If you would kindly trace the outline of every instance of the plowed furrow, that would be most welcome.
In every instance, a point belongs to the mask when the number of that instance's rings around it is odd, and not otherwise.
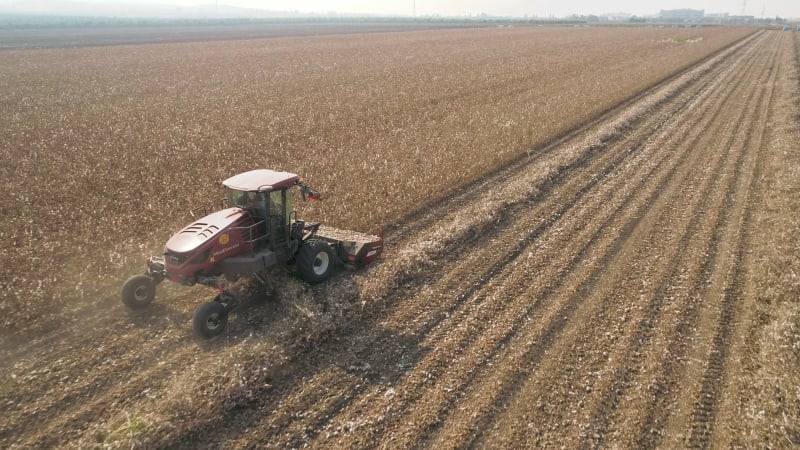
[[[678,377],[679,371],[685,364],[691,343],[688,338],[697,327],[698,315],[701,299],[707,298],[707,286],[713,278],[713,270],[717,267],[725,267],[726,261],[719,250],[724,229],[721,223],[716,228],[713,250],[706,253],[714,256],[705,259],[701,274],[696,284],[692,286],[693,297],[685,307],[667,345],[667,358],[664,358],[660,371],[651,384],[650,390],[653,394],[653,402],[646,408],[636,445],[650,447],[658,445],[661,441],[668,414],[673,409],[668,406],[675,404],[679,386]],[[753,121],[746,128],[742,152],[747,152],[751,162],[755,158],[761,145],[760,141],[754,148],[751,139],[752,133],[759,134],[759,121]],[[733,193],[730,193],[721,209],[725,215],[725,223],[730,223],[735,206]],[[770,102],[772,94],[762,95],[759,101],[759,108],[753,116],[763,117]],[[735,179],[753,177],[758,178],[758,168],[747,173],[737,172]],[[772,67],[777,58],[773,56],[764,67]]]
[[[763,147],[764,136],[778,72],[774,61],[778,59],[778,51],[769,51],[773,61],[768,65],[770,72],[769,81],[758,88],[763,92],[759,107],[751,126],[747,131],[745,148],[749,151],[751,163],[749,169],[739,181],[733,221],[729,226],[725,237],[731,251],[723,266],[721,263],[719,270],[724,272],[724,276],[719,277],[725,287],[715,288],[712,284],[708,297],[713,300],[719,298],[717,289],[721,289],[722,293],[719,302],[720,312],[706,367],[693,416],[689,446],[695,448],[708,448],[713,429],[717,406],[720,402],[719,395],[725,384],[725,368],[732,336],[741,299],[743,278],[743,268],[742,263],[746,249],[745,232],[749,222],[751,213],[750,200],[754,188],[754,184],[759,177],[761,164],[760,152]]]
[[[562,357],[572,361],[571,356],[575,360],[580,361],[581,372],[591,372],[592,370],[591,364],[587,364],[584,360],[586,358],[581,358],[580,355],[573,354],[563,355]],[[582,311],[582,317],[598,317],[595,315],[593,315],[593,311],[589,310],[590,311]],[[663,228],[668,229],[674,228],[674,224],[672,227],[668,222],[659,221],[659,222]],[[601,337],[596,336],[589,334],[589,339],[597,339],[599,343],[604,341]],[[572,373],[568,375],[565,375],[562,379],[576,380]],[[599,328],[605,330],[612,330],[613,333],[614,327],[609,325]],[[569,412],[570,408],[563,407],[565,408],[559,408],[558,411],[562,411]],[[609,316],[607,314],[606,318],[612,320],[614,319],[613,314]],[[582,387],[592,389],[592,386],[588,384]],[[659,253],[656,248],[651,249],[655,253],[659,254]],[[550,420],[550,422],[555,423],[556,419],[555,418]],[[541,383],[546,386],[547,384],[546,380]],[[517,415],[513,417],[524,417],[524,415]],[[662,268],[666,269],[670,264],[666,264],[667,267],[661,266]],[[613,311],[613,308],[603,308],[609,310]],[[613,345],[609,344],[608,348],[613,348]],[[666,255],[671,254],[668,252],[664,253],[660,253]],[[626,291],[622,288],[619,288],[619,291]],[[552,418],[552,413],[547,416]],[[576,382],[572,384],[580,384]],[[522,411],[514,411],[519,413]],[[696,150],[693,151],[697,154]],[[575,345],[578,346],[580,349],[580,345]],[[672,253],[674,255],[677,253]],[[555,414],[558,415],[558,412]],[[543,371],[547,372],[546,370]]]
[[[617,420],[615,413],[620,402],[631,406],[623,411],[636,411],[647,410],[652,400],[663,401],[666,395],[662,384],[638,379],[647,375],[642,372],[660,364],[671,365],[673,361],[683,358],[673,343],[665,354],[660,354],[657,350],[675,334],[664,336],[666,330],[675,328],[677,323],[683,323],[683,330],[691,326],[685,324],[689,314],[695,310],[697,299],[693,294],[701,289],[708,277],[712,260],[718,252],[720,229],[727,221],[736,182],[742,172],[746,147],[733,140],[741,140],[736,130],[745,129],[754,112],[733,103],[725,106],[741,111],[738,119],[728,128],[719,134],[727,137],[716,151],[725,154],[723,161],[735,162],[733,169],[725,168],[714,170],[724,175],[715,182],[720,186],[711,204],[696,210],[692,234],[685,237],[695,241],[680,253],[684,255],[647,305],[647,312],[641,326],[633,335],[633,343],[624,359],[624,364],[615,371],[620,374],[612,383],[593,420],[594,425],[586,435],[592,438],[593,445],[600,444],[609,424]],[[636,414],[634,418],[626,417],[625,429],[642,428],[640,445],[652,446],[660,432],[658,427],[646,418],[638,425],[629,422],[639,420],[641,414]],[[752,104],[757,91],[751,91],[743,105]],[[628,388],[632,388],[637,392],[627,395]],[[735,148],[735,154],[725,150]],[[681,311],[682,319],[675,315]],[[696,255],[707,255],[698,259]]]

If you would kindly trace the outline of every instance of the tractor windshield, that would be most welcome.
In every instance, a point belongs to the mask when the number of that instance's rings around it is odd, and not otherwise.
[[[228,188],[227,191],[227,196],[228,204],[237,207],[248,209],[257,217],[265,218],[267,212],[265,209],[264,198],[264,194],[260,192],[244,191]]]
[[[242,191],[228,188],[227,191],[227,200],[229,205],[238,207],[243,208],[251,208],[255,206],[255,193],[253,192]]]

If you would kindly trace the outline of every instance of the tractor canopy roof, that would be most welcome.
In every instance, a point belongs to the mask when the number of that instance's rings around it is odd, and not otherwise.
[[[298,175],[285,172],[279,172],[266,169],[258,169],[238,174],[223,181],[223,185],[229,188],[241,191],[267,191],[288,188],[294,185],[300,178]]]

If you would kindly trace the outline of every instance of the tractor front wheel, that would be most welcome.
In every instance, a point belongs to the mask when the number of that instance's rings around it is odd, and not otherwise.
[[[328,279],[332,273],[334,262],[334,254],[332,248],[326,242],[317,240],[311,240],[302,245],[299,250],[296,261],[297,272],[302,279],[312,284],[321,283]]]
[[[152,278],[143,274],[130,277],[123,285],[121,292],[121,301],[127,306],[132,309],[140,309],[145,307],[151,303],[155,297],[155,289],[156,283]]]
[[[226,327],[228,315],[225,306],[218,302],[213,301],[201,305],[195,312],[193,319],[193,326],[196,333],[204,338],[209,339],[222,333]]]

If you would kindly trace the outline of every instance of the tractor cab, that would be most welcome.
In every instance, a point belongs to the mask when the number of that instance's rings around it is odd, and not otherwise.
[[[255,223],[250,234],[256,248],[265,248],[275,249],[288,243],[292,208],[292,193],[288,190],[300,181],[299,176],[290,173],[261,169],[243,173],[230,178],[224,181],[226,199],[229,205],[247,210],[252,214]]]
[[[237,290],[225,286],[245,275],[266,286],[269,268],[278,265],[292,265],[300,278],[310,283],[322,283],[331,276],[334,266],[340,264],[354,266],[366,264],[375,260],[380,256],[383,246],[383,233],[377,236],[326,227],[298,219],[292,207],[292,187],[298,187],[303,199],[320,199],[319,194],[303,183],[298,175],[259,168],[223,180],[227,207],[199,218],[173,235],[166,243],[163,257],[153,256],[148,259],[146,273],[130,277],[122,286],[121,301],[130,308],[136,309],[145,307],[154,300],[156,285],[166,279],[184,285],[201,284],[215,289],[219,294],[196,310],[193,320],[194,329],[205,338],[215,337],[224,330],[228,314],[241,304]]]

